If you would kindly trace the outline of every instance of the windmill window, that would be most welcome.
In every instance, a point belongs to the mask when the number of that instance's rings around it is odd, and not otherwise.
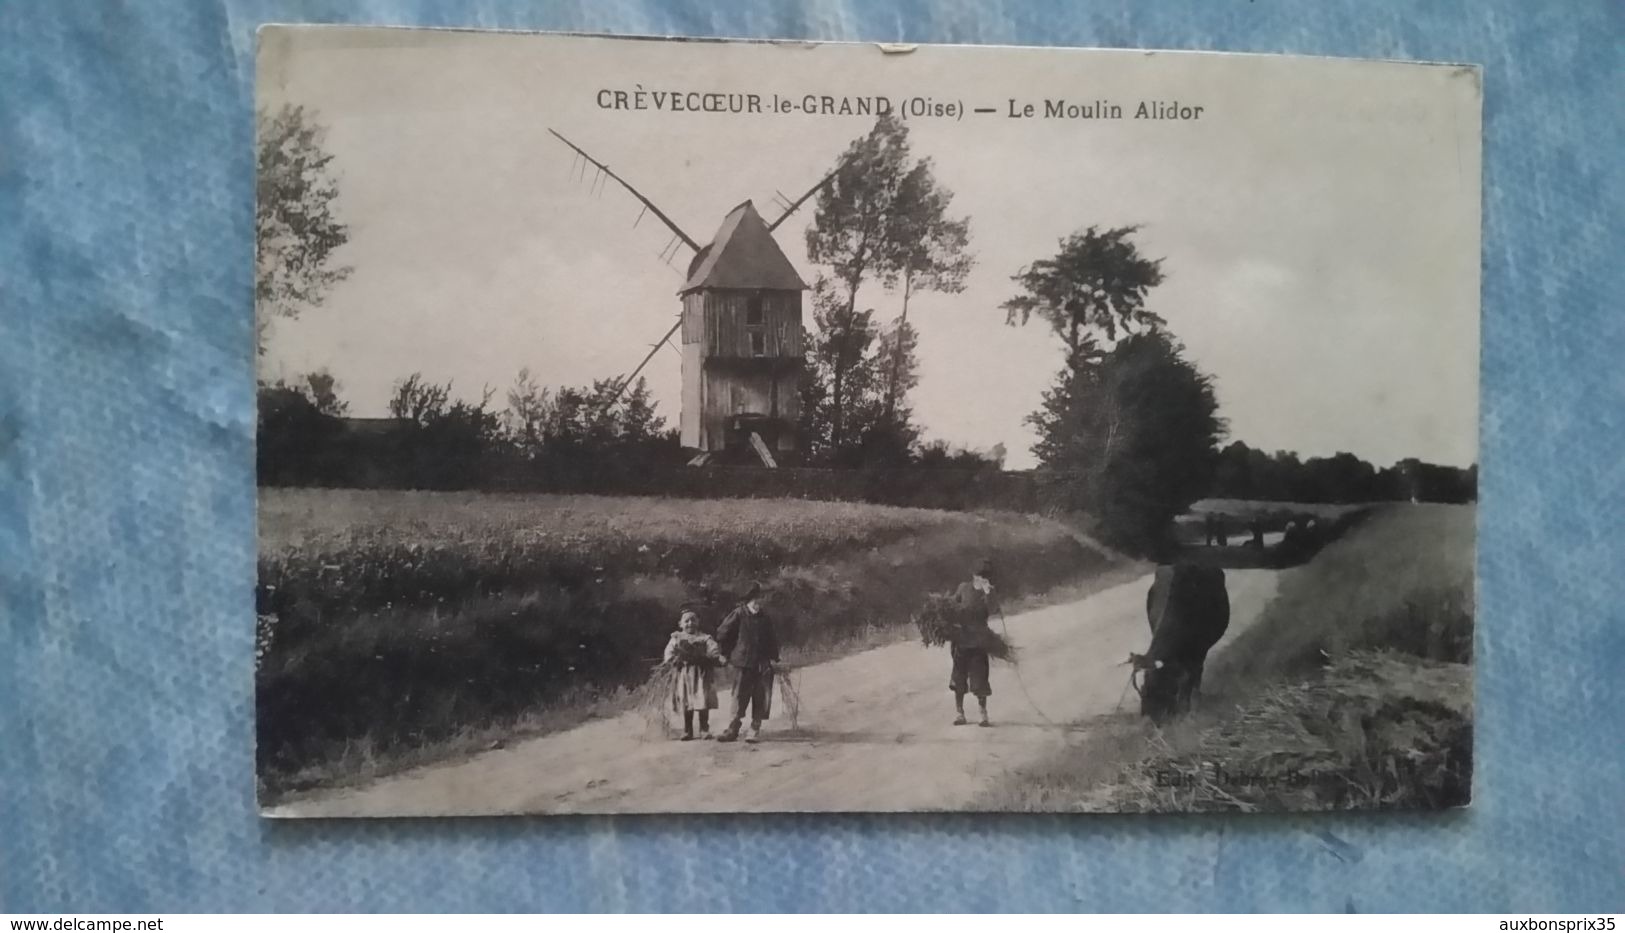
[[[754,294],[746,299],[744,328],[748,344],[748,353],[754,357],[767,356],[765,318],[762,297]]]

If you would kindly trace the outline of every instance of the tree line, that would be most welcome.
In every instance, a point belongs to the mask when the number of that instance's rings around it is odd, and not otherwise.
[[[263,485],[311,485],[448,489],[475,488],[506,482],[532,487],[570,488],[590,482],[608,484],[643,471],[683,463],[676,431],[667,428],[643,379],[622,393],[617,380],[598,380],[587,386],[547,388],[524,368],[505,392],[506,407],[495,406],[496,392],[486,387],[475,400],[458,397],[451,382],[437,383],[415,372],[395,382],[386,419],[351,419],[335,378],[323,371],[258,387],[258,471]]]
[[[820,268],[808,298],[813,326],[806,330],[800,433],[808,464],[840,467],[893,467],[935,462],[941,450],[923,449],[908,397],[918,384],[917,329],[909,320],[911,305],[924,293],[959,293],[975,261],[970,251],[970,218],[951,215],[952,191],[937,182],[931,159],[912,155],[906,124],[890,113],[879,118],[869,133],[852,141],[838,161],[833,177],[819,191],[805,237],[808,259]],[[888,317],[874,307],[860,307],[860,294],[869,295],[877,288],[896,305],[896,315]]]
[[[1477,500],[1477,465],[1463,468],[1428,463],[1413,457],[1381,469],[1353,454],[1341,451],[1333,456],[1302,459],[1292,451],[1264,452],[1237,440],[1220,450],[1215,464],[1211,496],[1223,498],[1320,503],[1354,503],[1392,501],[1423,501],[1463,503]]]
[[[690,456],[658,410],[644,379],[619,392],[619,380],[597,380],[586,386],[547,387],[524,368],[503,393],[483,388],[476,398],[460,398],[451,382],[438,383],[415,372],[395,382],[386,418],[353,418],[339,382],[325,370],[258,385],[257,474],[262,485],[457,489],[461,488],[594,489],[638,488],[638,478],[652,471],[680,468]],[[1005,454],[1001,444],[989,452],[971,451],[938,441],[917,443],[904,460],[888,461],[884,468],[997,473]]]

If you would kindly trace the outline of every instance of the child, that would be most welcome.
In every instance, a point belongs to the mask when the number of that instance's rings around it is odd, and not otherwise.
[[[694,726],[695,713],[698,714],[700,739],[712,739],[709,726],[709,710],[719,707],[714,682],[714,669],[725,661],[715,640],[699,630],[697,614],[691,609],[686,608],[681,612],[678,631],[673,632],[664,653],[664,662],[676,666],[677,676],[673,683],[672,708],[683,715],[684,731],[681,742],[695,739]]]
[[[980,727],[989,727],[988,698],[991,694],[989,674],[989,653],[983,641],[975,637],[985,632],[991,634],[989,623],[990,612],[996,611],[997,603],[993,595],[991,561],[983,559],[977,566],[970,582],[960,584],[954,596],[961,621],[962,631],[970,638],[950,641],[951,661],[950,689],[953,693],[956,711],[954,725],[965,725],[964,697],[967,692],[976,696],[980,710]]]

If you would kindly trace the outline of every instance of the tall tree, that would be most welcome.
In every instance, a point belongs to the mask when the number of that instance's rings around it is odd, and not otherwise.
[[[865,466],[902,465],[909,461],[920,432],[912,423],[912,410],[907,403],[907,393],[918,385],[917,334],[913,326],[901,316],[877,334],[874,366],[878,396],[856,413],[861,423],[859,436],[863,462]]]
[[[906,125],[892,113],[879,118],[868,134],[853,141],[840,159],[833,178],[816,196],[813,221],[806,231],[808,255],[813,262],[828,267],[830,275],[815,293],[815,308],[822,307],[821,335],[833,349],[863,345],[863,356],[833,354],[828,384],[813,391],[828,414],[828,448],[839,451],[857,444],[883,420],[894,439],[914,432],[901,416],[910,378],[908,312],[916,291],[958,292],[973,262],[968,252],[969,219],[948,216],[953,193],[936,181],[931,159],[912,160]],[[890,330],[906,337],[875,346],[875,337],[854,329],[876,327],[872,314],[859,313],[858,293],[867,281],[902,291],[902,308]],[[871,376],[876,396],[872,399],[848,387]],[[868,357],[872,352],[884,357],[877,362]],[[856,372],[872,365],[873,374]]]
[[[800,414],[797,432],[807,464],[821,463],[827,456],[830,444],[826,406],[830,388],[826,380],[826,374],[819,365],[822,333],[803,326],[803,345],[805,351],[799,365]]]
[[[804,236],[810,261],[829,267],[840,286],[849,311],[855,307],[857,290],[871,273],[885,278],[897,274],[896,215],[899,194],[909,173],[909,148],[907,128],[894,114],[879,117],[869,133],[852,141],[840,159],[834,177],[820,189],[815,199],[814,217]]]
[[[800,432],[806,446],[809,461],[844,467],[895,466],[907,461],[919,435],[906,405],[886,406],[882,390],[892,360],[894,343],[901,337],[902,378],[906,389],[916,382],[913,330],[898,331],[896,327],[883,330],[875,324],[873,310],[848,312],[842,303],[815,305],[816,330],[806,333],[807,354],[802,382],[802,416]],[[837,413],[844,417],[845,433],[841,443],[835,444],[833,428]]]
[[[891,331],[905,336],[882,349],[888,354],[884,394],[885,412],[890,419],[903,396],[918,382],[908,370],[914,335],[908,320],[911,299],[916,292],[962,293],[965,279],[975,262],[969,251],[969,217],[951,218],[947,212],[954,193],[936,181],[931,160],[927,158],[917,161],[905,175],[897,191],[884,284],[889,288],[901,288],[901,309]]]
[[[1045,392],[1042,407],[1029,418],[1040,436],[1033,450],[1045,468],[1074,474],[1069,506],[1096,514],[1106,535],[1117,545],[1146,552],[1156,550],[1174,517],[1209,491],[1217,460],[1216,445],[1224,433],[1211,380],[1184,357],[1182,348],[1160,329],[1124,338],[1107,353],[1077,353],[1080,364],[1062,369],[1056,388]]]
[[[349,240],[349,228],[337,219],[334,209],[339,187],[331,165],[333,157],[325,148],[325,130],[304,107],[285,106],[273,114],[263,110],[257,113],[258,148],[256,186],[256,295],[258,348],[263,354],[265,329],[273,315],[296,317],[302,309],[321,305],[331,287],[349,276],[351,267],[336,264],[333,253]]]
[[[850,329],[873,317],[857,311],[857,294],[865,279],[877,276],[883,280],[896,276],[898,257],[896,212],[899,194],[909,171],[909,149],[906,125],[892,113],[879,117],[870,132],[852,142],[839,161],[834,177],[816,195],[814,215],[805,235],[809,260],[829,267],[833,278],[815,292],[815,305],[837,305],[818,322],[821,333],[837,347],[848,347],[865,339],[852,332],[830,333],[828,327]],[[848,410],[853,397],[846,389],[848,365],[857,365],[860,359],[840,352],[831,358],[835,366],[827,399],[831,448],[839,449],[848,443]]]
[[[873,310],[852,310],[829,289],[827,281],[821,278],[813,290],[814,331],[808,334],[806,365],[808,370],[803,381],[802,434],[813,458],[832,462],[840,459],[862,438],[866,411],[872,410],[871,402],[876,398],[879,374],[874,350],[879,334],[873,320]]]
[[[1147,292],[1164,281],[1160,261],[1144,258],[1130,238],[1139,228],[1130,226],[1102,230],[1093,226],[1062,239],[1056,256],[1034,262],[1011,277],[1021,291],[1002,305],[1008,325],[1026,324],[1035,314],[1047,322],[1066,344],[1068,365],[1074,368],[1088,364],[1087,354],[1098,336],[1113,344],[1121,335],[1139,333],[1162,324],[1162,319],[1145,307]]]
[[[890,417],[907,398],[907,394],[919,384],[918,365],[918,331],[900,315],[887,327],[879,332],[877,353],[882,371],[883,393],[883,416]]]

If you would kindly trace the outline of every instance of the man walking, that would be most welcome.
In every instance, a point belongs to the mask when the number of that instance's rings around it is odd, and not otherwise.
[[[739,738],[742,723],[748,708],[751,716],[751,731],[746,741],[752,743],[758,741],[762,721],[769,718],[774,665],[779,659],[779,642],[774,624],[761,607],[762,591],[760,585],[754,583],[747,593],[744,602],[726,617],[718,630],[717,639],[722,652],[738,673],[731,706],[732,717],[726,731],[716,739],[721,742],[732,742]]]
[[[994,609],[991,561],[983,560],[976,568],[970,581],[960,584],[955,593],[956,608],[960,614],[959,627],[970,635],[964,639],[950,641],[951,664],[950,689],[954,695],[956,715],[953,725],[967,724],[964,708],[964,696],[968,692],[976,696],[980,710],[980,727],[991,726],[988,715],[987,700],[990,695],[988,640],[979,635],[984,630],[992,637],[988,626],[990,614]]]

